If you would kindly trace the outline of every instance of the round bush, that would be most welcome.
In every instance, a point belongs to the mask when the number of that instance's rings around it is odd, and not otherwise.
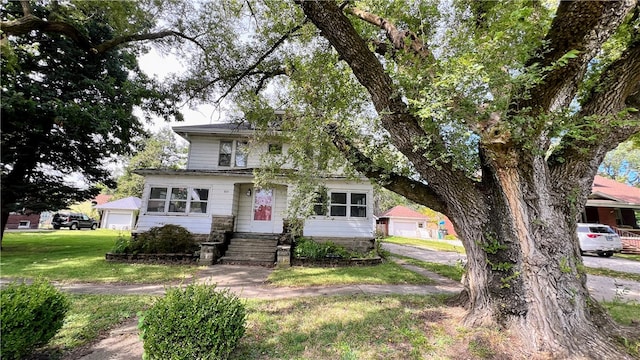
[[[19,359],[29,354],[38,347],[46,344],[56,333],[62,327],[65,316],[70,307],[70,303],[66,295],[60,292],[49,283],[43,280],[36,280],[32,285],[12,283],[0,291],[0,301],[1,305],[0,316],[1,351],[2,359]]]
[[[246,314],[244,304],[234,295],[226,291],[216,291],[215,286],[205,285],[189,285],[184,289],[176,288],[168,289],[165,297],[159,300],[141,316],[139,327],[143,341],[145,359],[227,359],[236,346],[240,338],[244,335]]]
[[[199,249],[199,245],[196,242],[193,236],[188,230],[181,226],[168,224],[161,227],[153,227],[146,232],[140,234],[135,241],[131,241],[129,244],[132,253],[158,254],[175,253],[192,253]]]

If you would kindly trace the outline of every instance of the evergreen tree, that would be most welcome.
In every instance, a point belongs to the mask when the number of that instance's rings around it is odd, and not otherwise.
[[[101,161],[111,156],[129,153],[131,140],[144,134],[141,121],[132,114],[133,106],[141,106],[171,118],[177,114],[172,107],[174,97],[163,93],[138,69],[135,51],[114,47],[99,51],[89,51],[78,45],[77,38],[81,37],[93,43],[101,44],[114,39],[114,25],[109,23],[114,11],[121,13],[122,8],[112,9],[105,3],[96,3],[91,7],[75,7],[70,4],[64,7],[56,2],[38,2],[32,6],[27,2],[8,2],[3,5],[3,31],[9,31],[10,36],[3,35],[2,43],[1,74],[2,95],[1,110],[1,152],[2,174],[1,206],[3,231],[10,211],[23,210],[40,211],[64,208],[73,202],[91,198],[100,191],[92,185],[99,182],[108,182],[111,174]],[[46,26],[38,27],[32,31],[12,31],[4,25],[15,23],[19,19],[56,19],[66,15],[75,20],[76,37],[56,32],[41,31]],[[78,174],[79,181],[71,181],[71,174]]]

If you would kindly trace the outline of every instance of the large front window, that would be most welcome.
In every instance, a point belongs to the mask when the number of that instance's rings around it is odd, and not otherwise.
[[[167,187],[152,187],[150,191],[149,199],[147,203],[147,213],[168,213],[173,214],[196,213],[206,213],[209,200],[209,194],[210,192],[208,188]]]

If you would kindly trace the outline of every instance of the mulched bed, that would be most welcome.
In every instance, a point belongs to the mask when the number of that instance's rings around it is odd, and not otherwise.
[[[323,267],[338,267],[361,266],[368,266],[377,265],[382,263],[382,258],[378,257],[373,258],[355,258],[351,259],[335,258],[328,258],[321,260],[316,260],[304,258],[291,258],[291,266]]]

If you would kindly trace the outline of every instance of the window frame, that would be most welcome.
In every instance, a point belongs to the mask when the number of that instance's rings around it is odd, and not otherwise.
[[[230,167],[234,163],[233,159],[234,147],[234,141],[232,140],[220,140],[218,158],[218,166],[226,167]],[[229,144],[229,149],[227,154],[227,151],[223,152],[223,149],[225,144]],[[223,155],[228,156],[227,160],[225,156],[225,162],[223,165]]]
[[[212,189],[210,187],[198,185],[188,186],[151,185],[149,188],[149,195],[146,200],[145,209],[147,214],[169,215],[173,216],[178,215],[190,216],[207,215],[210,211],[209,206],[211,202]],[[164,189],[165,193],[165,199],[150,197],[154,189]],[[194,199],[193,192],[199,190],[206,190],[207,194],[207,198],[205,199],[200,198],[196,200]],[[186,193],[186,198],[173,198],[174,190],[182,190],[183,188]],[[155,211],[150,209],[158,209],[159,206],[153,207],[149,207],[149,203],[153,201],[158,202],[162,201],[164,204],[161,211]],[[172,203],[184,203],[184,210],[178,211],[171,211],[171,207]],[[202,209],[202,204],[205,204],[205,212],[195,212],[191,210],[193,204],[199,204],[198,208]]]
[[[367,218],[368,213],[367,206],[367,195],[368,194],[364,193],[351,192],[350,194],[349,192],[349,217],[360,218]],[[354,203],[354,195],[363,196],[360,198],[364,200],[364,204],[362,204]],[[354,215],[354,210],[361,210],[364,209],[364,216]]]
[[[369,193],[366,191],[353,191],[337,189],[335,190],[328,190],[324,192],[318,191],[313,203],[312,214],[315,218],[332,218],[350,220],[350,219],[357,220],[367,219],[370,217],[369,202]],[[344,193],[345,198],[344,202],[337,202],[334,194],[339,196]],[[363,204],[351,203],[354,201],[354,196],[363,196],[359,199],[365,203]],[[325,214],[319,214],[317,210],[320,206],[324,206]],[[364,209],[363,216],[356,215],[358,209]],[[321,194],[325,194],[324,199]],[[326,202],[322,202],[323,198]],[[344,213],[344,215],[339,214]]]

